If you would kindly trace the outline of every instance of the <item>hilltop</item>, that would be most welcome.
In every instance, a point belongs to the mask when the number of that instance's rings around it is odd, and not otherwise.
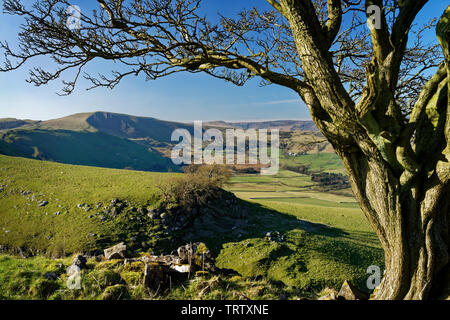
[[[166,146],[174,129],[180,127],[191,128],[188,126],[154,119],[102,112],[94,112],[92,113],[81,113],[58,119],[43,121],[25,121],[9,119],[0,120],[4,129],[0,131],[0,153],[7,155],[19,156],[65,163],[123,169],[125,168],[148,171],[179,171],[173,163],[151,147],[156,146]]]
[[[19,127],[31,124],[38,123],[39,121],[28,120],[24,120],[12,118],[1,118],[0,121],[0,130],[10,129]]]
[[[124,168],[148,171],[180,171],[169,159],[173,147],[177,142],[171,141],[172,132],[176,129],[185,129],[193,134],[193,124],[165,121],[153,118],[98,111],[99,112],[80,113],[61,118],[44,121],[37,121],[13,119],[0,119],[0,154],[60,162],[64,163],[122,169]],[[274,121],[234,122],[215,121],[203,123],[204,130],[213,127],[223,131],[228,128],[245,129],[280,129],[281,164],[288,168],[304,166],[315,172],[320,171],[343,172],[342,166],[331,145],[319,132],[312,121],[290,120],[278,120]],[[309,158],[313,153],[321,165],[317,168]],[[252,169],[259,170],[257,166]]]
[[[149,117],[142,117],[108,112],[96,111],[98,112],[80,113],[61,118],[43,121],[30,121],[14,119],[0,119],[0,129],[19,128],[33,130],[63,130],[76,131],[99,132],[122,138],[135,139],[147,139],[159,142],[170,142],[171,132],[178,128],[183,128],[192,132],[192,125],[175,122],[165,121]],[[6,123],[11,126],[2,128],[2,123]]]

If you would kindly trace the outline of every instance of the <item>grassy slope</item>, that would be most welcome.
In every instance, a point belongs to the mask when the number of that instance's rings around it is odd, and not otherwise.
[[[15,155],[12,151],[17,150],[22,154],[30,157],[72,164],[96,166],[122,169],[127,167],[137,170],[160,171],[177,170],[170,160],[162,157],[156,152],[149,150],[145,147],[130,141],[99,132],[81,132],[65,130],[19,130],[9,131],[4,138],[0,147],[2,149],[6,149],[5,154]]]
[[[47,250],[58,254],[62,251],[68,253],[89,249],[96,246],[103,235],[112,241],[117,241],[119,231],[113,221],[100,222],[99,215],[89,219],[90,215],[102,212],[103,206],[108,204],[113,198],[126,199],[137,207],[151,205],[157,191],[156,184],[173,176],[167,173],[155,173],[108,169],[69,165],[19,158],[0,156],[0,186],[3,185],[3,190],[0,194],[0,243],[16,247],[20,246],[31,247],[37,250]],[[76,206],[84,203],[89,204],[93,209],[88,212]],[[38,200],[45,200],[49,202],[48,206],[38,207]],[[31,191],[29,195],[23,196],[20,191]],[[96,233],[97,237],[89,237],[90,233]],[[54,212],[62,212],[57,217]],[[95,208],[101,202],[101,208]]]
[[[31,124],[36,123],[36,121],[28,120],[23,120],[12,118],[0,118],[0,130],[5,130],[13,128],[21,127],[22,126]]]
[[[361,211],[351,196],[326,192],[312,191],[301,184],[296,188],[289,184],[294,175],[298,180],[300,175],[282,171],[270,181],[269,177],[249,176],[234,177],[227,189],[234,192],[242,199],[254,202],[257,206],[273,210],[274,220],[261,218],[261,231],[279,231],[287,235],[287,243],[273,243],[267,247],[267,242],[258,237],[235,244],[226,245],[219,260],[223,266],[233,268],[247,275],[258,273],[264,274],[274,279],[282,280],[292,285],[300,283],[302,287],[308,286],[318,288],[328,285],[337,287],[346,279],[351,279],[361,287],[365,288],[366,268],[371,265],[383,266],[383,255],[378,240]],[[292,224],[286,219],[279,219],[278,213],[285,217],[289,215],[295,219]],[[299,220],[312,222],[314,225],[300,225],[294,223]]]
[[[34,126],[35,128],[47,130],[61,130],[82,131],[88,131],[93,132],[98,131],[87,122],[87,119],[94,113],[79,113],[65,117],[41,122]]]
[[[266,199],[252,199],[251,210],[241,220],[224,217],[197,219],[185,241],[203,241],[218,254],[217,266],[238,270],[243,276],[253,277],[260,274],[271,280],[280,280],[287,285],[317,292],[327,286],[339,287],[346,278],[363,287],[366,277],[366,268],[370,265],[383,263],[382,252],[376,239],[359,209],[344,207],[338,202],[350,199],[344,196],[311,192],[309,199],[318,199],[320,195],[327,206],[320,202],[309,204],[284,201],[277,196],[282,192],[270,191],[271,183],[246,182],[256,192],[261,185],[268,188]],[[96,203],[108,204],[111,198],[126,199],[135,206],[152,206],[158,201],[156,183],[169,180],[175,175],[75,166],[10,157],[0,156],[0,186],[4,187],[0,195],[0,243],[15,246],[31,246],[56,252],[72,253],[81,250],[104,247],[108,244],[99,240],[106,239],[111,243],[122,240],[121,236],[141,236],[140,241],[145,241],[155,231],[135,229],[127,230],[131,221],[108,221],[101,223],[97,216],[89,220],[88,216],[102,209],[95,209]],[[276,242],[265,239],[267,231],[278,231],[286,236],[286,242]],[[279,181],[303,178],[290,172],[280,172]],[[94,209],[87,212],[76,207],[80,203],[90,204]],[[47,206],[38,209],[36,201],[42,199],[50,202]],[[172,298],[192,297],[183,295],[182,291],[174,291]],[[10,262],[7,274],[13,271],[16,262]],[[32,193],[25,196],[16,193],[27,189]],[[226,289],[222,291],[212,298],[222,298]],[[0,261],[0,274],[7,265]],[[52,214],[57,211],[63,212],[58,217]],[[240,184],[245,182],[245,178],[238,178]],[[99,237],[90,237],[89,233],[95,233]],[[295,188],[294,194],[303,192]],[[282,184],[285,189],[294,189]],[[233,187],[242,187],[236,183]]]
[[[149,139],[156,142],[171,142],[171,135],[174,130],[179,128],[186,129],[193,133],[193,126],[185,124],[160,120],[148,117],[139,117],[122,114],[103,112],[95,112],[86,119],[87,123],[101,132],[124,138],[139,139]]]

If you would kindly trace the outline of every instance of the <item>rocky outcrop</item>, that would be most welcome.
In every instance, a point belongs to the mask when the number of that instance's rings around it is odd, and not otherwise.
[[[211,252],[204,243],[199,242],[197,243],[191,243],[180,247],[171,254],[158,256],[154,255],[144,255],[140,257],[124,259],[123,263],[124,265],[123,270],[132,276],[142,279],[144,285],[153,290],[163,289],[180,280],[184,281],[198,272],[203,274],[214,273],[230,274],[228,270],[224,270],[220,269],[215,266],[215,260]],[[105,256],[110,258],[119,251],[126,248],[123,244],[120,244],[105,250]]]
[[[331,291],[327,294],[317,299],[320,300],[368,300],[370,296],[366,293],[356,288],[350,281],[346,280],[341,287],[340,292],[336,292],[333,288],[333,290],[328,290]]]

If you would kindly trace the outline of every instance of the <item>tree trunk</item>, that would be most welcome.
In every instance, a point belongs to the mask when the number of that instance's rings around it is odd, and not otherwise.
[[[382,163],[358,153],[350,154],[344,154],[338,149],[339,154],[349,175],[354,193],[361,207],[378,235],[385,253],[386,272],[381,284],[374,292],[372,298],[377,299],[405,299],[450,298],[450,266],[449,262],[450,228],[450,189],[448,184],[442,185],[435,174],[425,181],[420,178],[408,189],[403,188],[397,178],[390,173]]]
[[[380,285],[371,296],[375,299],[411,299],[450,298],[450,112],[448,83],[450,7],[445,12],[438,25],[438,35],[446,61],[425,87],[406,122],[395,99],[395,92],[402,47],[394,51],[387,41],[383,30],[373,30],[374,58],[366,68],[367,78],[366,89],[357,105],[350,99],[335,70],[328,50],[326,38],[316,23],[315,11],[309,1],[284,0],[285,14],[289,21],[309,87],[298,92],[308,107],[317,126],[331,143],[342,160],[350,180],[355,197],[379,238],[385,253],[385,274]],[[400,43],[407,41],[407,36]]]

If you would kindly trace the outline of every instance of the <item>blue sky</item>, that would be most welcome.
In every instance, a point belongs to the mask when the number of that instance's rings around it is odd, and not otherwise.
[[[120,85],[113,90],[101,88],[89,91],[84,90],[90,85],[82,80],[73,94],[62,98],[56,94],[62,86],[59,80],[45,86],[37,87],[24,81],[28,76],[28,68],[23,68],[14,72],[0,73],[0,118],[9,117],[26,119],[43,120],[60,117],[80,112],[107,111],[179,121],[210,120],[238,121],[272,119],[310,119],[307,108],[295,93],[289,89],[275,85],[260,87],[258,79],[251,80],[243,87],[237,87],[229,83],[201,74],[180,73],[154,81],[145,81],[143,77],[133,77],[125,79]],[[210,17],[218,12],[227,16],[233,15],[242,8],[257,6],[263,8],[269,8],[264,0],[203,0],[203,8]],[[6,40],[11,44],[15,44],[20,17],[14,17],[0,13],[0,40]],[[424,22],[433,17],[438,17],[449,4],[449,0],[430,0],[417,22]],[[87,71],[91,70],[106,72],[115,67],[108,62],[94,63]],[[92,0],[73,0],[72,4],[80,6],[82,10],[92,5]],[[45,63],[43,59],[34,63]],[[33,63],[29,63],[27,67],[32,67]],[[434,41],[434,37],[430,37],[430,41]],[[23,3],[31,3],[31,0]]]

